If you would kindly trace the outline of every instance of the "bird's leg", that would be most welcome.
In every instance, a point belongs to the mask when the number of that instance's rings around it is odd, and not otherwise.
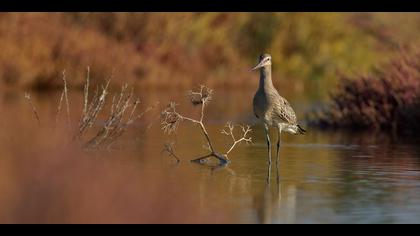
[[[280,179],[279,170],[279,156],[280,150],[281,138],[281,134],[282,128],[280,124],[278,127],[278,133],[277,150],[276,164],[277,176],[277,181],[278,183]]]
[[[267,142],[268,154],[268,168],[267,179],[267,183],[271,182],[270,181],[271,173],[271,147],[269,133],[269,129],[268,125],[265,125],[266,138]]]

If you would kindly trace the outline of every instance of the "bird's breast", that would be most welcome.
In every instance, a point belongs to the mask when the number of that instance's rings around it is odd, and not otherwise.
[[[264,123],[270,125],[272,125],[273,119],[273,110],[269,103],[265,94],[257,92],[254,97],[253,101],[253,105],[254,115]]]

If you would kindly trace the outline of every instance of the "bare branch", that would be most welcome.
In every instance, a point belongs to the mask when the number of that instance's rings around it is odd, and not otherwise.
[[[241,138],[237,139],[234,134],[234,130],[235,126],[230,122],[227,122],[225,129],[222,130],[221,133],[231,137],[233,142],[231,146],[225,154],[226,158],[227,157],[237,144],[243,142],[250,143],[252,142],[252,138],[250,137],[248,137],[248,135],[252,130],[249,125],[245,126],[241,125],[238,127],[241,127],[242,134]]]
[[[201,107],[201,115],[200,120],[198,120],[184,116],[180,114],[176,111],[176,103],[172,102],[167,106],[167,108],[162,111],[161,116],[162,117],[161,126],[165,133],[170,133],[175,132],[178,127],[180,122],[186,120],[199,125],[205,137],[209,147],[213,153],[214,149],[210,138],[205,126],[203,122],[205,105],[210,101],[211,97],[212,90],[211,90],[204,86],[201,86],[200,91],[196,92],[190,91],[190,96],[192,104],[199,99]]]
[[[233,143],[229,150],[225,154],[221,154],[216,151],[213,146],[208,132],[203,122],[205,113],[205,108],[207,104],[211,101],[213,91],[202,84],[199,91],[189,91],[189,97],[192,105],[201,105],[201,115],[199,120],[187,117],[182,115],[176,111],[176,103],[172,102],[162,111],[161,116],[161,124],[162,128],[165,133],[171,133],[176,131],[179,126],[180,122],[186,120],[199,125],[205,138],[207,143],[202,146],[211,152],[207,155],[193,160],[191,161],[201,163],[208,158],[213,157],[219,160],[220,164],[225,164],[229,162],[227,157],[229,153],[233,150],[236,145],[241,142],[252,142],[251,138],[247,138],[248,134],[251,130],[249,126],[245,127],[241,126],[242,128],[242,135],[240,139],[236,139],[234,133],[234,126],[229,121],[223,131],[222,129],[222,133],[231,137],[233,141]]]

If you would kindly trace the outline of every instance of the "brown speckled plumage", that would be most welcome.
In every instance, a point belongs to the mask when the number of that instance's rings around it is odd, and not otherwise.
[[[268,148],[268,171],[267,180],[269,183],[271,170],[271,147],[269,133],[269,127],[274,127],[278,129],[277,156],[276,162],[277,170],[277,179],[279,179],[279,169],[278,165],[279,159],[280,139],[280,135],[282,131],[294,134],[303,134],[307,132],[298,125],[296,115],[289,102],[278,93],[272,82],[271,75],[271,56],[267,54],[262,54],[259,59],[259,64],[253,68],[253,70],[260,69],[260,80],[259,87],[253,99],[253,107],[255,116],[264,124]]]
[[[254,113],[265,125],[272,126],[277,128],[280,126],[284,131],[296,134],[300,134],[302,129],[298,126],[296,115],[293,109],[290,104],[286,99],[279,95],[278,91],[274,86],[271,79],[271,56],[267,54],[263,54],[260,58],[260,64],[263,63],[261,67],[260,76],[260,84],[258,89],[254,97],[253,102]]]

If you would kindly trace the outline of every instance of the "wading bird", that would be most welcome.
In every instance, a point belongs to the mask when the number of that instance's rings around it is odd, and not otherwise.
[[[303,134],[307,131],[301,128],[297,122],[296,116],[294,111],[287,100],[281,96],[279,94],[277,90],[273,85],[271,77],[271,71],[272,60],[270,54],[264,54],[259,57],[259,63],[252,70],[260,69],[260,78],[259,87],[253,99],[253,108],[255,116],[264,124],[268,149],[268,168],[267,181],[270,181],[271,167],[271,146],[269,132],[269,127],[274,127],[278,129],[277,154],[276,164],[277,172],[277,181],[279,178],[279,158],[280,140],[281,132],[283,131],[294,134]]]

